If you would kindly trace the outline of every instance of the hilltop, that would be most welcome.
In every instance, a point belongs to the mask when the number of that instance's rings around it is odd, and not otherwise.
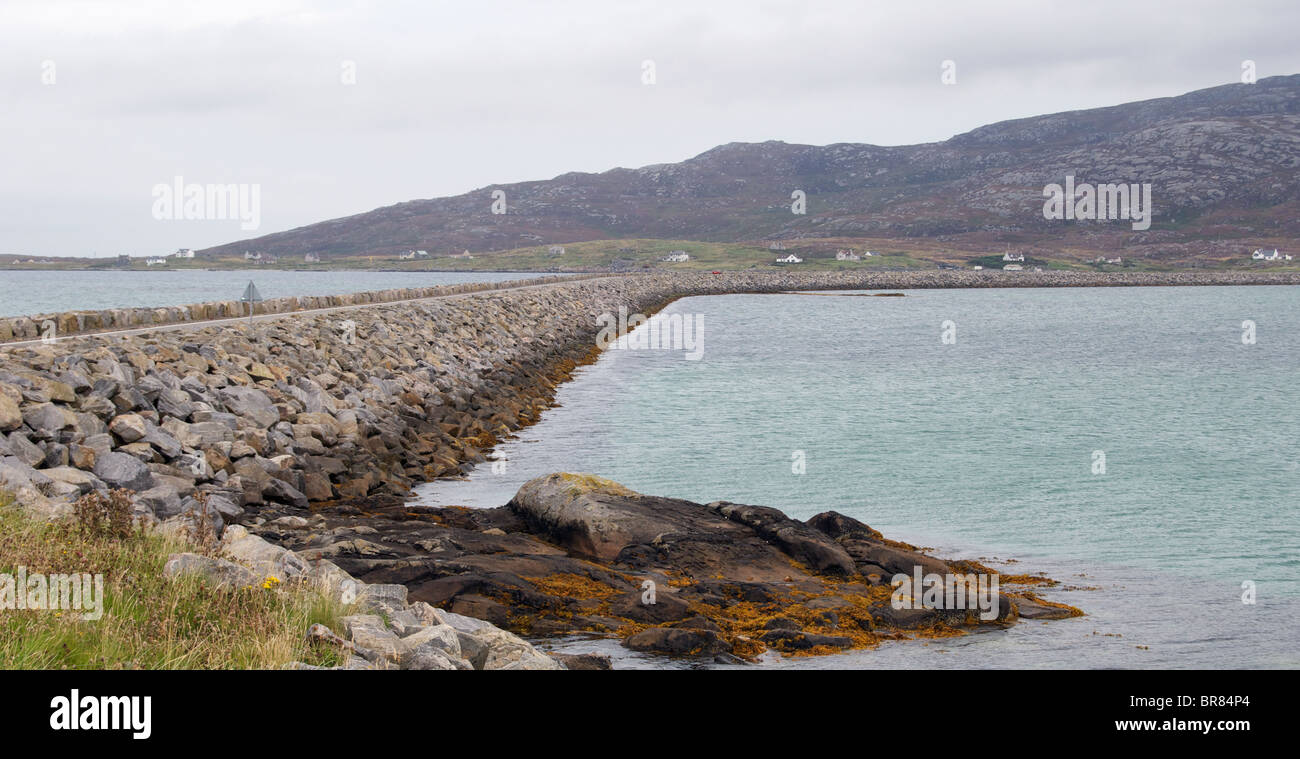
[[[762,249],[771,241],[822,248],[859,241],[896,241],[896,247],[941,251],[997,252],[1009,247],[1069,261],[1096,251],[1123,251],[1156,266],[1235,259],[1253,245],[1279,245],[1300,236],[1300,74],[1209,88],[1180,96],[999,122],[936,143],[891,147],[852,143],[817,146],[775,142],[726,144],[679,163],[566,174],[547,180],[488,186],[457,196],[413,201],[200,251],[200,261],[241,257],[246,249],[301,260],[305,252],[315,252],[326,262],[369,256],[393,260],[404,249],[424,249],[434,260],[468,250],[482,260],[484,253],[521,250],[540,255],[551,244],[627,239],[743,243]],[[1154,203],[1152,228],[1135,232],[1127,222],[1062,222],[1043,219],[1043,186],[1062,182],[1066,173],[1091,182],[1152,183]],[[791,193],[797,189],[807,194],[807,214],[791,213]],[[492,214],[493,192],[504,191],[508,212]],[[450,268],[491,268],[483,261],[462,265],[453,260]],[[618,246],[608,246],[607,262],[618,257]]]

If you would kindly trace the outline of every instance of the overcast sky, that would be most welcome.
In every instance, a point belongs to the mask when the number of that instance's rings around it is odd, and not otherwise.
[[[803,143],[861,142],[890,145],[937,141],[992,121],[1171,95],[1240,80],[1242,61],[1255,60],[1259,77],[1300,72],[1300,2],[1272,2],[969,2],[733,2],[721,0],[622,2],[617,0],[402,2],[323,0],[110,1],[0,0],[0,252],[39,255],[142,255],[205,247],[416,199],[463,193],[484,185],[683,160],[724,142],[776,140]],[[261,228],[243,232],[239,220],[156,220],[152,189],[180,174],[187,182],[260,185]],[[956,63],[956,84],[940,82],[945,60]],[[646,60],[654,61],[654,85],[643,84]]]

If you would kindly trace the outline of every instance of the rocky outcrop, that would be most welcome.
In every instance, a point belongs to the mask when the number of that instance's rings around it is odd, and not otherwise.
[[[706,504],[644,495],[591,475],[559,473],[527,482],[508,505],[492,509],[422,508],[400,505],[352,513],[336,510],[316,515],[306,525],[273,518],[252,528],[309,560],[329,560],[364,581],[406,588],[411,599],[534,637],[581,633],[617,636],[632,651],[748,661],[769,650],[793,654],[818,654],[871,646],[899,637],[942,636],[1015,622],[1024,608],[1036,619],[1065,618],[1080,612],[1014,589],[1019,579],[1006,577],[1007,590],[990,592],[991,614],[971,600],[960,608],[922,603],[896,608],[891,580],[896,573],[997,574],[971,561],[947,562],[886,538],[857,520],[831,511],[801,523],[772,508],[721,502]]]

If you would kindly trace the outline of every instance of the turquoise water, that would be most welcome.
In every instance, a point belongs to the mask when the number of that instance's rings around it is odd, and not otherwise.
[[[238,300],[251,279],[265,299],[304,295],[326,295],[406,287],[420,287],[471,282],[494,282],[528,278],[545,275],[525,273],[465,272],[297,271],[263,269],[241,270],[53,271],[6,271],[0,268],[0,316],[17,316],[73,310],[184,305],[222,300]]]
[[[698,362],[672,350],[610,350],[559,390],[560,407],[495,451],[504,466],[478,468],[468,480],[430,482],[418,494],[427,503],[499,506],[532,476],[559,470],[594,472],[646,493],[705,501],[720,499],[775,506],[800,519],[831,508],[861,519],[889,536],[935,548],[939,554],[1015,559],[1005,572],[1043,571],[1080,589],[1047,594],[1087,610],[1090,616],[940,642],[909,643],[796,664],[800,666],[1300,667],[1300,453],[1297,402],[1300,398],[1300,287],[958,290],[910,290],[903,299],[807,295],[702,297],[679,300],[667,312],[704,316],[704,352]],[[1257,604],[1241,604],[1242,583],[1257,586]],[[614,647],[624,665],[664,665],[629,655]],[[1242,344],[1244,319],[1256,323],[1256,343]],[[940,340],[945,320],[956,325],[955,345]],[[803,452],[805,474],[791,472],[795,452]],[[1096,451],[1105,452],[1105,473],[1093,473]],[[610,645],[582,641],[573,650]]]

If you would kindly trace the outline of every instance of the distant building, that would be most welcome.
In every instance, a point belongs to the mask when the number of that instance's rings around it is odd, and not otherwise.
[[[464,249],[462,253],[457,254],[453,254],[448,257],[452,258],[472,259],[473,257],[468,249]]]
[[[795,264],[802,263],[803,259],[792,253],[775,261],[778,263]]]
[[[262,261],[262,254],[258,252],[245,251],[244,259],[248,261]]]
[[[1262,249],[1258,249],[1253,252],[1251,256],[1253,260],[1274,261],[1284,259],[1283,255],[1275,248],[1270,253]],[[1285,260],[1290,260],[1292,256],[1286,255]]]
[[[1020,271],[1024,268],[1019,264],[1008,264],[1003,267],[1003,271]]]
[[[556,257],[565,255],[565,248],[560,245],[551,245],[548,249],[548,255]]]
[[[154,256],[146,258],[146,265],[150,267],[160,265],[164,266],[167,265],[167,259],[159,256]]]
[[[176,251],[172,256],[173,258],[184,259],[193,259],[195,256],[194,250],[182,248]]]
[[[309,252],[304,255],[304,261],[307,263],[319,263],[321,259],[318,253],[313,252]]]
[[[984,267],[980,265],[977,265],[973,266],[973,270],[974,270],[978,271],[983,270]]]
[[[115,265],[121,267],[129,267],[131,263],[129,254],[119,254],[116,259]],[[16,259],[14,263],[17,263]]]
[[[1007,262],[1024,262],[1024,255],[1021,253],[1017,253],[1005,252],[1002,258],[1002,261]]]
[[[836,254],[836,260],[845,261],[858,261],[862,258],[852,250],[848,249],[849,250],[838,250]]]
[[[878,255],[871,251],[864,251],[863,256],[868,257]]]
[[[662,262],[685,262],[690,260],[690,256],[684,251],[676,250],[660,259]]]
[[[399,254],[399,259],[404,260],[413,260],[416,256],[416,251],[412,250],[408,250]]]

